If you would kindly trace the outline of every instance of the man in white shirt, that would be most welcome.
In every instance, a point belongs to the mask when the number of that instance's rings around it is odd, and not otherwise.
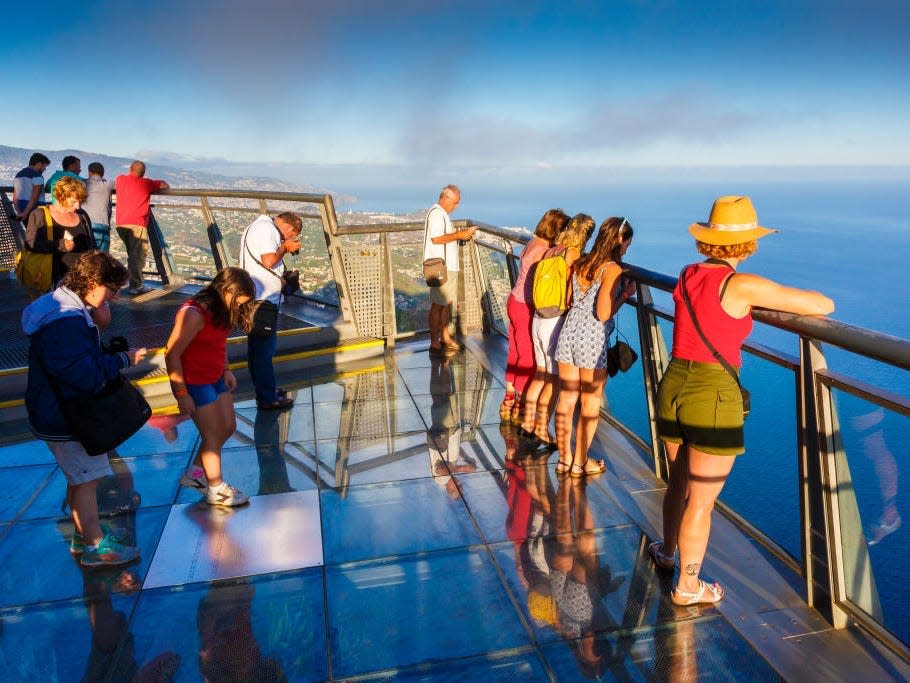
[[[476,230],[476,226],[455,231],[449,215],[459,205],[461,195],[458,186],[448,184],[440,193],[438,201],[428,212],[426,219],[426,230],[424,238],[424,260],[431,258],[444,258],[448,275],[446,283],[437,287],[430,287],[428,324],[430,333],[430,354],[441,355],[458,351],[461,347],[449,333],[449,323],[451,316],[451,304],[455,301],[458,276],[460,269],[458,241],[470,239]]]
[[[241,239],[239,259],[239,266],[249,273],[255,284],[257,300],[267,300],[277,305],[281,303],[282,275],[284,271],[283,257],[288,253],[295,254],[299,252],[302,221],[298,213],[286,212],[278,215],[273,219],[266,215],[260,215],[246,228]],[[257,406],[262,409],[284,409],[293,406],[293,400],[288,397],[277,387],[272,362],[277,346],[277,328],[268,336],[248,336],[248,367],[255,389]]]

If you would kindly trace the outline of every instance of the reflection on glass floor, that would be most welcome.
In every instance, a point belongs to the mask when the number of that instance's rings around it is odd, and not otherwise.
[[[647,540],[618,505],[606,476],[587,482],[555,477],[552,461],[498,422],[503,386],[469,351],[443,362],[427,355],[425,343],[402,346],[380,366],[327,376],[302,376],[291,386],[294,409],[281,413],[257,410],[250,402],[237,403],[238,428],[223,454],[224,478],[253,496],[248,507],[227,511],[199,504],[199,493],[178,486],[181,469],[190,462],[198,438],[193,424],[178,417],[157,418],[120,449],[114,476],[100,487],[100,503],[141,549],[141,561],[119,570],[82,570],[67,551],[72,526],[60,508],[65,482],[43,443],[27,442],[0,448],[0,661],[7,680],[333,680],[337,679],[454,680],[686,680],[719,677],[777,680],[777,676],[714,608],[675,608],[666,598],[668,588],[647,561]]]

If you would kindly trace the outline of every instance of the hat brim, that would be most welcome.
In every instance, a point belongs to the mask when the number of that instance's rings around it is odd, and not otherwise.
[[[779,230],[759,226],[745,230],[723,230],[711,227],[704,223],[695,223],[689,226],[688,230],[696,240],[704,243],[723,246],[743,243],[759,239],[773,233],[779,232]]]

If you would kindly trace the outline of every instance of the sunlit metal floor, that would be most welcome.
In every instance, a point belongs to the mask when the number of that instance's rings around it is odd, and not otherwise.
[[[616,468],[588,482],[555,477],[552,458],[529,450],[497,416],[504,385],[488,369],[491,357],[476,343],[446,363],[429,357],[425,342],[404,345],[374,365],[331,376],[298,376],[291,385],[295,408],[285,413],[259,411],[249,402],[237,403],[238,430],[224,451],[224,477],[253,496],[248,507],[228,511],[201,504],[197,493],[177,486],[181,470],[191,460],[198,437],[192,422],[160,416],[119,449],[115,478],[104,482],[99,495],[105,510],[128,510],[117,517],[143,553],[140,562],[120,570],[82,570],[67,551],[72,525],[60,512],[65,482],[44,444],[30,440],[0,449],[0,661],[5,680],[45,681],[102,680],[511,680],[779,680],[780,675],[718,608],[675,608],[666,597],[670,586],[650,565],[642,522],[626,510],[630,480]],[[649,500],[659,494],[652,483],[638,486]]]

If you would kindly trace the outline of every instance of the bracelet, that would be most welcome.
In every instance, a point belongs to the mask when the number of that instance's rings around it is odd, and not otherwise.
[[[175,398],[179,398],[184,397],[188,395],[188,391],[185,387],[181,389],[175,390],[174,389],[173,394]]]

